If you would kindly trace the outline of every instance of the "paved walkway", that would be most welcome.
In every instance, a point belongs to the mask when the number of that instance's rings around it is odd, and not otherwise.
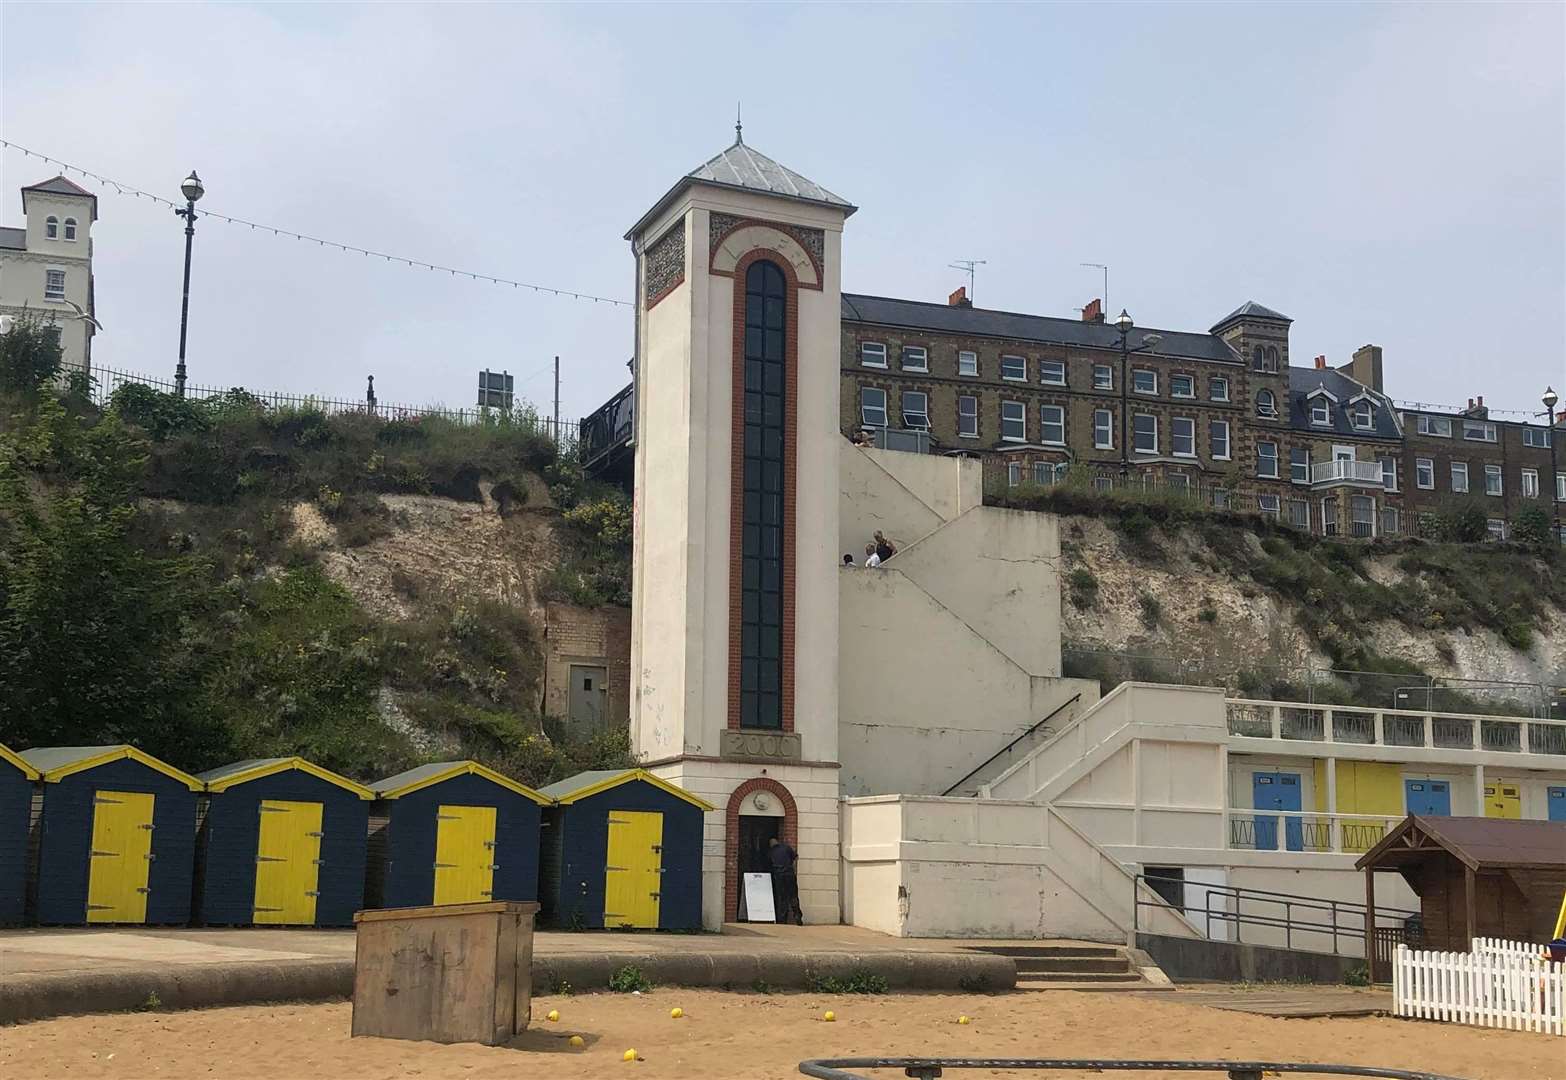
[[[0,978],[10,975],[144,969],[149,966],[284,962],[303,960],[353,959],[355,937],[351,928],[329,930],[189,928],[85,928],[20,929],[0,931]],[[964,953],[978,946],[1006,943],[973,940],[903,939],[852,926],[780,926],[749,924],[726,926],[722,933],[668,934],[538,932],[535,938],[536,958],[634,953],[652,955],[693,953],[774,955],[791,954]]]
[[[1227,1010],[1281,1018],[1347,1017],[1390,1014],[1394,1008],[1391,991],[1380,989],[1306,985],[1293,986],[1275,985],[1220,985],[1178,989],[1175,1001]]]

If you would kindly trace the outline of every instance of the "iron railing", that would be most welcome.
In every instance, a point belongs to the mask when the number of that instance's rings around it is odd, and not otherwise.
[[[1297,936],[1311,942],[1325,937],[1331,941],[1330,954],[1343,955],[1342,942],[1348,940],[1364,945],[1367,907],[1361,903],[1326,899],[1177,878],[1160,875],[1137,874],[1134,891],[1133,932],[1139,932],[1142,908],[1183,913],[1186,919],[1201,926],[1204,937],[1210,940],[1231,940],[1225,933],[1214,939],[1213,928],[1233,928],[1233,942],[1244,943],[1245,928],[1270,930],[1270,940],[1251,944],[1275,944],[1278,930],[1283,930],[1283,948],[1295,949]],[[1387,957],[1395,943],[1421,945],[1420,912],[1375,906],[1375,950],[1386,949]],[[1204,902],[1200,907],[1187,903],[1174,904],[1158,892],[1158,885],[1179,886],[1184,901],[1186,887],[1200,894]],[[1302,947],[1304,951],[1321,952],[1321,948]]]
[[[1450,749],[1559,756],[1566,755],[1566,721],[1521,717],[1497,717],[1404,710],[1383,710],[1230,698],[1226,703],[1230,736],[1294,741]]]

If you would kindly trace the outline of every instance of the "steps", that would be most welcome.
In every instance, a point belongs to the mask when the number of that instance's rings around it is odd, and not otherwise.
[[[1089,991],[1166,989],[1168,980],[1155,981],[1148,979],[1122,946],[1090,944],[999,944],[972,946],[973,950],[1013,959],[1017,973],[1016,990],[1068,990]]]

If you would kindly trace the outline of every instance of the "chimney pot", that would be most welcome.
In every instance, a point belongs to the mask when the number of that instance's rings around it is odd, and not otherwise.
[[[1326,356],[1323,354],[1317,356],[1314,358],[1315,368],[1318,370],[1323,370],[1327,367]]]
[[[1102,307],[1102,300],[1094,297],[1082,310],[1082,322],[1101,323],[1105,321],[1105,317]]]
[[[1484,404],[1484,399],[1482,395],[1479,395],[1476,400],[1477,401],[1477,405],[1482,407]]]
[[[966,286],[961,286],[949,295],[948,300],[948,305],[955,307],[971,307],[972,304],[966,293]]]

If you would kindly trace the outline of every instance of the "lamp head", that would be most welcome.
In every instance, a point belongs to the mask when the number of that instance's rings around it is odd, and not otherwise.
[[[181,192],[189,202],[196,202],[204,195],[204,186],[195,171],[193,170],[181,185]]]
[[[1115,324],[1122,333],[1128,332],[1134,326],[1133,321],[1124,307],[1116,319]]]
[[[1543,396],[1542,400],[1548,410],[1553,411],[1559,399],[1553,388],[1547,386],[1546,390]]]

